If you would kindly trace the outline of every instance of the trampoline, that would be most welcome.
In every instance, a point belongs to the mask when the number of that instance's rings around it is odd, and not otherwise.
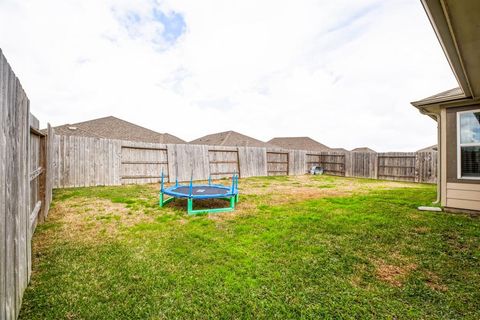
[[[166,188],[164,186],[164,177],[162,171],[161,180],[160,198],[159,202],[161,208],[176,198],[182,198],[187,199],[187,213],[190,215],[205,213],[227,212],[235,210],[235,205],[238,201],[238,175],[233,174],[231,187],[219,184],[212,184],[210,177],[207,184],[193,184],[193,178],[188,185],[180,185],[177,179],[174,186]],[[222,208],[203,209],[193,210],[193,199],[223,199],[229,201],[229,206]],[[165,200],[165,195],[171,196]]]

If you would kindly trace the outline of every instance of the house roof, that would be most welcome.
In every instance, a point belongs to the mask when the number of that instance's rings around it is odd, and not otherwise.
[[[347,149],[343,148],[331,148],[332,151],[341,152],[349,152]]]
[[[234,131],[225,131],[204,136],[200,138],[190,141],[190,144],[197,144],[210,145],[225,146],[258,147],[272,147],[269,144],[251,137],[242,134]]]
[[[476,0],[421,0],[427,15],[440,43],[459,85],[459,88],[454,88],[428,98],[413,102],[411,104],[420,109],[424,109],[424,106],[431,109],[438,103],[463,99],[478,99],[480,95],[480,59],[478,59],[478,52],[480,52],[480,26],[478,17],[480,16],[480,1]]]
[[[425,152],[438,151],[438,148],[436,144],[431,146],[429,146],[418,150],[415,152]]]
[[[323,144],[309,137],[276,137],[267,142],[267,143],[283,148],[287,149],[300,150],[325,151],[331,150],[330,148]]]
[[[354,152],[367,152],[376,153],[376,151],[370,148],[366,147],[358,147],[360,148],[356,148],[350,151]]]
[[[177,137],[167,133],[159,133],[118,118],[109,115],[108,117],[100,118],[82,122],[54,127],[55,133],[62,135],[68,135],[92,137],[144,142],[159,143],[165,143],[179,144],[186,143],[185,141]]]
[[[465,97],[465,95],[460,87],[450,89],[426,98],[413,102],[412,103],[413,105],[418,107],[420,106],[424,106],[432,104],[460,99],[466,98]]]

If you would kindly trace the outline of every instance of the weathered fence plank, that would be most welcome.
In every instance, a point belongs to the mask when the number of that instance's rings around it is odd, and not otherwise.
[[[6,176],[7,166],[6,162],[7,144],[6,139],[8,127],[7,124],[7,87],[6,62],[0,48],[0,200],[1,198],[0,207],[0,212],[5,212],[6,208],[6,187],[7,181]],[[3,213],[0,217],[0,298],[0,318],[6,317],[6,288],[5,284],[6,278],[6,265],[4,262],[6,259],[6,217]]]
[[[18,142],[16,139],[16,133],[14,128],[18,125],[16,119],[17,118],[15,104],[16,89],[15,82],[15,77],[12,70],[8,67],[6,70],[7,75],[6,79],[7,85],[6,123],[7,130],[6,147],[6,170],[5,174],[7,182],[5,197],[6,202],[5,211],[6,236],[5,273],[5,288],[6,318],[14,318],[16,314],[15,297],[18,289],[15,285],[15,238],[16,234],[15,221],[16,210],[18,209],[16,205],[19,200],[16,191],[19,182],[14,170],[18,169],[18,163],[15,159],[15,156],[18,151]]]

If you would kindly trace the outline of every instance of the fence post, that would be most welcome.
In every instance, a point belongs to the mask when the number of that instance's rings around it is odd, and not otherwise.
[[[415,152],[415,157],[414,161],[415,173],[414,181],[417,182],[421,181],[420,180],[420,168],[419,153],[417,152]]]
[[[344,163],[345,177],[351,177],[353,176],[352,169],[353,168],[352,161],[352,153],[350,152],[345,152],[344,155]]]

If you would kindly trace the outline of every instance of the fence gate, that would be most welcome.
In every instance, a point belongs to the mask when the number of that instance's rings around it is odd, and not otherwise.
[[[288,175],[289,169],[289,154],[287,151],[286,153],[282,152],[267,152],[267,172],[268,176],[284,175]]]
[[[416,179],[416,157],[415,153],[392,153],[388,154],[378,154],[378,179],[382,179],[402,181],[410,181],[414,182]]]
[[[209,162],[210,174],[213,179],[218,179],[231,177],[234,173],[239,174],[240,172],[238,152],[237,150],[217,150],[212,149],[208,150]]]
[[[427,183],[436,183],[437,179],[436,175],[437,169],[437,160],[438,154],[435,150],[434,152],[416,152],[416,167],[417,177],[416,182]]]
[[[167,148],[134,147],[122,146],[121,151],[121,176],[120,176],[122,184],[131,184],[154,183],[158,182],[163,169],[164,177],[168,180],[168,163]]]

